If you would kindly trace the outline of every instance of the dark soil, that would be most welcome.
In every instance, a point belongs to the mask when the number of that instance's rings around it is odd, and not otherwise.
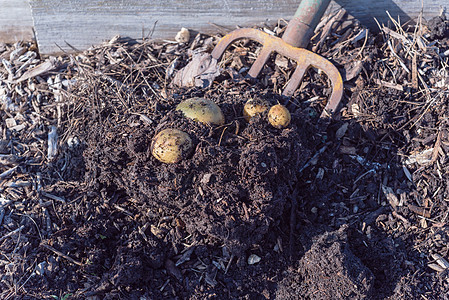
[[[63,104],[53,100],[52,92],[43,92],[43,100],[23,104],[22,113],[43,105],[40,123],[31,128],[29,136],[6,130],[2,153],[21,157],[15,181],[16,200],[1,205],[0,255],[1,294],[4,299],[417,299],[447,299],[449,292],[449,268],[443,269],[435,254],[447,260],[449,237],[447,220],[449,192],[447,156],[449,146],[447,86],[436,86],[448,78],[442,70],[448,61],[429,49],[421,54],[416,43],[413,49],[420,57],[421,81],[414,87],[412,78],[396,59],[400,56],[409,69],[413,69],[410,53],[400,41],[381,34],[350,42],[363,28],[355,20],[334,27],[335,34],[326,38],[315,51],[331,60],[346,77],[344,98],[339,113],[333,120],[325,122],[318,117],[330,92],[325,74],[310,70],[292,99],[283,99],[280,93],[294,66],[293,62],[281,63],[271,60],[257,80],[244,79],[244,70],[253,60],[245,58],[258,46],[244,41],[229,51],[223,62],[224,72],[207,88],[176,88],[169,85],[172,75],[168,71],[177,57],[177,70],[186,65],[193,50],[210,50],[214,40],[201,35],[189,44],[133,43],[121,40],[91,49],[77,56],[60,58],[67,63],[54,74],[44,75],[53,78],[58,72],[72,83],[62,90]],[[193,154],[176,164],[162,164],[151,155],[151,139],[164,128],[176,128],[189,134],[194,144]],[[175,111],[177,103],[192,97],[204,97],[218,103],[226,118],[225,126],[214,126],[196,122]],[[241,115],[245,101],[263,98],[271,104],[285,103],[292,114],[292,123],[285,129],[272,128],[264,113],[246,122]],[[33,144],[46,142],[48,125],[57,125],[59,130],[58,155],[52,160],[33,150]],[[433,35],[420,38],[439,47],[441,26],[428,25]],[[416,154],[432,148],[426,163],[417,162]],[[3,183],[2,191],[12,199],[11,184]],[[22,191],[17,183],[19,179],[31,182]],[[20,233],[1,238],[21,226]],[[4,122],[13,112],[8,112],[1,116]],[[321,36],[317,35],[311,44],[316,45]]]

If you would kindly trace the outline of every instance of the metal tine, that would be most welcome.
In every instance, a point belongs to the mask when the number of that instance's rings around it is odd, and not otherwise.
[[[256,78],[259,74],[263,67],[270,57],[273,51],[269,48],[265,46],[264,46],[260,52],[256,60],[252,65],[248,73],[249,77]]]
[[[310,65],[308,65],[298,64],[293,74],[290,78],[290,80],[284,90],[282,94],[283,96],[287,97],[291,97],[302,81],[306,71],[309,69]]]

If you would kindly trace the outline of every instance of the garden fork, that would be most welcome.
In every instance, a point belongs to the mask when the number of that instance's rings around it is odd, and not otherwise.
[[[238,29],[233,31],[222,38],[213,50],[212,54],[213,58],[219,60],[226,49],[234,42],[241,39],[252,39],[262,44],[262,50],[248,72],[248,76],[256,78],[272,53],[278,53],[297,62],[297,66],[286,87],[283,92],[283,96],[291,97],[302,81],[306,71],[311,67],[319,69],[327,75],[331,83],[332,88],[332,92],[322,113],[321,118],[331,118],[337,109],[343,94],[343,83],[341,75],[335,66],[329,61],[323,57],[310,51],[305,49],[311,38],[318,23],[329,5],[330,0],[302,0],[293,18],[288,24],[282,38],[275,37],[257,29],[248,28]]]

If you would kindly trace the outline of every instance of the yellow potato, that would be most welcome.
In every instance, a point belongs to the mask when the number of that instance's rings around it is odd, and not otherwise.
[[[182,111],[186,117],[202,123],[219,125],[223,125],[225,121],[223,114],[219,106],[212,101],[204,98],[190,98],[180,103],[176,108],[176,110]]]
[[[257,114],[265,112],[268,109],[269,105],[267,101],[261,100],[249,99],[244,106],[243,110],[243,114],[246,121],[249,122],[251,118],[255,116]]]
[[[192,149],[192,141],[188,134],[182,131],[175,129],[168,128],[161,131],[154,137],[151,146],[151,151],[153,156],[160,161],[166,163],[176,163],[180,161],[188,155],[189,155]]]
[[[268,119],[271,125],[274,127],[279,129],[287,127],[290,123],[291,119],[291,115],[287,108],[280,104],[279,104],[272,106],[268,114]]]

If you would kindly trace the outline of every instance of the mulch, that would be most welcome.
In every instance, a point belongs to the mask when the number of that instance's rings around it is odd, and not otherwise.
[[[203,86],[177,86],[175,78],[199,54],[210,53],[220,37],[199,34],[188,41],[136,41],[118,37],[80,53],[42,57],[33,41],[0,45],[1,138],[0,143],[0,299],[195,299],[446,299],[449,292],[449,227],[448,223],[449,185],[448,177],[449,125],[449,23],[445,16],[402,24],[393,18],[389,24],[379,24],[379,32],[372,32],[341,10],[322,18],[308,48],[330,60],[340,71],[344,80],[344,95],[338,112],[331,121],[323,122],[319,117],[331,91],[325,72],[310,68],[299,88],[289,100],[280,96],[296,66],[294,61],[273,55],[256,80],[245,77],[261,46],[246,39],[233,45],[218,64],[220,73]],[[151,155],[151,139],[164,128],[181,129],[192,137],[194,153],[177,164],[162,164]],[[200,96],[216,102],[227,120],[220,126],[199,123],[174,110],[181,101]],[[285,104],[293,117],[289,127],[276,129],[267,122],[266,112],[246,122],[241,111],[249,99]],[[285,22],[259,28],[270,34],[282,36]]]

